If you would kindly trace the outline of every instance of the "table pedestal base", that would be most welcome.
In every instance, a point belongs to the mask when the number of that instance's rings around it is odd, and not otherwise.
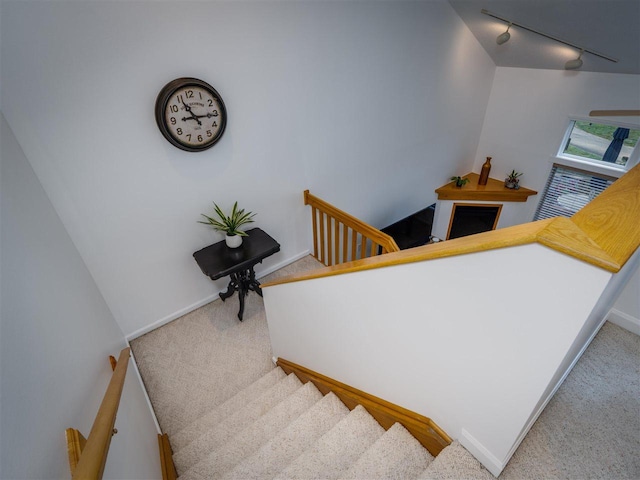
[[[219,294],[220,298],[224,301],[228,298],[233,295],[234,292],[238,291],[238,294],[240,307],[238,315],[239,320],[242,321],[243,317],[245,297],[248,295],[249,291],[253,291],[262,296],[262,291],[260,287],[260,283],[256,280],[253,266],[250,269],[230,274],[230,281],[226,291]]]

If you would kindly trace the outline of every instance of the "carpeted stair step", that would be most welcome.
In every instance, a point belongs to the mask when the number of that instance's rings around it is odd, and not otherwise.
[[[454,441],[451,445],[443,449],[424,472],[418,476],[418,480],[456,480],[463,479],[486,480],[495,480],[495,477],[470,454],[458,441]]]
[[[363,479],[374,480],[397,480],[414,479],[423,472],[433,460],[433,456],[400,424],[396,423],[387,431],[372,445],[360,457],[341,478],[345,480],[359,480]]]
[[[274,436],[283,430],[303,413],[308,410],[322,398],[322,394],[310,381],[290,395],[224,444],[209,454],[206,458],[190,468],[184,476],[184,480],[215,479],[221,478],[223,474],[239,463],[246,457],[256,452]]]
[[[383,435],[384,430],[370,414],[359,404],[342,420],[337,424],[279,474],[276,478],[281,479],[336,479],[343,475],[356,460],[379,438]]]
[[[260,480],[273,478],[319,439],[323,435],[349,414],[349,410],[339,398],[330,392],[290,424],[255,453],[245,459],[233,469],[224,475],[223,480]]]
[[[188,444],[219,424],[238,410],[257,398],[287,376],[281,368],[277,367],[272,370],[203,416],[199,418],[178,432],[170,438],[172,448],[175,454],[185,448]]]
[[[303,385],[294,374],[290,374],[276,384],[263,394],[228,417],[219,424],[206,432],[178,452],[173,455],[173,460],[179,475],[185,473],[191,466],[195,465],[209,454],[256,420]]]

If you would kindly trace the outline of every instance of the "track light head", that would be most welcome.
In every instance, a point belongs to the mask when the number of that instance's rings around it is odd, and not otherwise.
[[[570,60],[565,63],[565,69],[569,70],[573,70],[578,69],[583,65],[583,60],[582,62],[581,57],[585,50],[581,50],[579,55],[577,59]]]
[[[510,35],[509,30],[512,24],[510,22],[507,29],[507,30],[496,38],[496,42],[499,46],[505,43],[510,39]]]

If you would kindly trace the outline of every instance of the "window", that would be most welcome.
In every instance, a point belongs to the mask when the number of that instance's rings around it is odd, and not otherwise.
[[[534,216],[534,220],[538,220],[560,216],[570,217],[603,191],[616,180],[616,178],[555,164],[545,187],[543,196]]]
[[[583,119],[573,118],[569,122],[563,141],[556,156],[542,196],[534,216],[534,221],[559,216],[570,217],[603,191],[617,179],[639,162],[640,148],[636,148],[640,137],[640,124],[626,124],[599,119],[597,123],[588,118]]]
[[[572,120],[565,136],[565,140],[558,155],[570,159],[575,159],[598,164],[607,164],[612,167],[625,170],[630,168],[637,158],[637,154],[633,155],[640,136],[640,127],[628,125],[597,123],[586,120]]]

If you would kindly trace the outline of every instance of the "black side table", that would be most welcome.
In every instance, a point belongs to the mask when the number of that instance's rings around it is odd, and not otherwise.
[[[251,289],[262,296],[260,284],[255,277],[254,266],[266,258],[280,250],[280,246],[275,240],[262,230],[257,227],[246,232],[248,236],[243,238],[243,244],[237,248],[227,248],[225,241],[221,241],[193,253],[194,258],[204,274],[214,280],[230,275],[230,281],[226,291],[219,294],[223,302],[238,290],[240,307],[238,315],[239,320],[242,321],[245,297]]]

